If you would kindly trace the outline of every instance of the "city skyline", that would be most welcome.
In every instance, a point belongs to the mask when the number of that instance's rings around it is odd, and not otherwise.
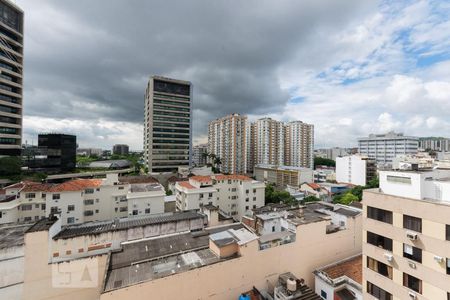
[[[36,143],[36,133],[49,130],[78,135],[80,147],[98,146],[108,148],[117,143],[129,144],[131,149],[142,150],[144,95],[147,78],[155,74],[191,81],[194,88],[193,143],[206,142],[207,122],[234,112],[247,115],[250,121],[266,116],[282,121],[302,120],[316,126],[316,147],[341,146],[355,146],[357,137],[393,130],[414,136],[447,136],[450,126],[445,115],[450,106],[449,29],[445,16],[450,8],[441,2],[399,2],[351,1],[318,6],[310,2],[278,4],[263,2],[255,11],[253,2],[240,3],[239,11],[220,2],[213,6],[200,2],[196,5],[179,3],[170,12],[178,22],[162,20],[174,3],[140,3],[139,7],[113,1],[108,2],[108,10],[104,9],[104,2],[19,1],[15,3],[26,11],[25,36],[24,130],[23,142]],[[188,11],[185,17],[177,15]]]

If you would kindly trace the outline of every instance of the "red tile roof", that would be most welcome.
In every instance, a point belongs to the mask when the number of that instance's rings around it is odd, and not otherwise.
[[[362,255],[360,255],[355,257],[338,263],[332,266],[326,268],[321,271],[333,280],[342,276],[346,276],[362,285]]]
[[[188,178],[180,178],[175,176],[171,176],[167,181],[170,183],[173,183],[183,181],[187,181],[190,179]]]
[[[312,189],[316,190],[321,188],[321,186],[315,183],[308,183],[308,184]]]
[[[21,192],[43,192],[50,191],[53,186],[53,184],[43,183],[27,182],[29,183],[25,183],[23,189],[22,187]]]
[[[220,180],[235,180],[246,181],[250,181],[253,180],[249,177],[244,175],[231,174],[233,175],[224,175],[220,174],[215,176],[215,179]]]
[[[211,176],[202,176],[196,175],[198,176],[193,176],[189,178],[191,179],[201,183],[206,183],[211,181],[212,180]]]
[[[183,182],[178,182],[178,184],[182,187],[189,189],[196,189],[196,187],[192,185],[187,181],[181,181]]]
[[[51,192],[56,192],[75,191],[79,191],[83,190],[87,188],[93,188],[98,187],[101,185],[102,181],[101,179],[76,179],[74,180],[68,181],[54,186],[51,188]]]

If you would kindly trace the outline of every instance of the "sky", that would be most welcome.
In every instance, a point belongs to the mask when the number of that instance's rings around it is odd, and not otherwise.
[[[160,1],[134,0],[15,0],[25,12],[24,121],[24,141],[36,145],[39,132],[60,132],[76,134],[79,147],[98,147],[106,149],[117,143],[129,144],[132,150],[141,150],[143,141],[144,95],[147,82],[152,74],[192,81],[194,87],[193,144],[207,142],[207,123],[217,118],[235,112],[248,115],[250,120],[268,116],[282,121],[299,120],[315,125],[315,148],[338,146],[347,147],[356,145],[356,137],[395,131],[417,136],[450,136],[450,1],[392,1],[350,0],[343,1],[295,0],[266,1],[262,0],[231,1],[225,0]]]

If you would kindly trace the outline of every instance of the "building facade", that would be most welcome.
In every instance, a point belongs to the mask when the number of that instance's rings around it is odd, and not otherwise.
[[[422,171],[381,171],[379,176],[380,180],[380,189],[365,190],[362,203],[364,212],[363,225],[363,284],[364,298],[391,299],[448,299],[450,292],[450,222],[448,217],[450,213],[450,191],[449,170],[426,170]]]
[[[353,156],[336,157],[336,181],[342,183],[350,183],[356,185],[365,186],[372,179],[376,177],[376,161],[372,160],[367,157],[358,155],[351,155]]]
[[[267,182],[274,184],[279,188],[284,188],[289,185],[289,186],[298,187],[303,183],[309,183],[314,182],[313,170],[308,168],[294,167],[285,166],[265,165],[256,165],[254,168],[254,173],[255,179],[260,181]]]
[[[437,137],[423,137],[419,139],[419,148],[424,151],[429,150],[441,152],[450,152],[450,140],[449,138]]]
[[[193,165],[196,167],[201,167],[206,165],[207,164],[208,146],[207,144],[201,144],[193,147]]]
[[[285,165],[290,166],[299,167],[303,167],[313,169],[314,167],[314,157],[313,153],[314,147],[314,126],[310,124],[303,123],[302,121],[294,121],[286,123],[285,146]]]
[[[22,139],[23,94],[23,47],[24,33],[23,29],[24,21],[24,15],[22,10],[10,1],[0,0],[0,7],[0,87],[0,156],[17,156],[21,155]]]
[[[285,157],[285,151],[284,147],[285,143],[285,126],[283,122],[277,121],[270,118],[263,118],[253,122],[253,133],[254,135],[252,148],[254,159],[254,164],[261,164],[284,165]]]
[[[190,177],[188,181],[177,182],[175,186],[176,192],[177,210],[181,211],[185,210],[198,209],[202,206],[207,205],[214,205],[227,215],[239,220],[244,214],[250,210],[264,206],[265,198],[265,184],[242,175],[218,175],[208,176],[196,176]]]
[[[129,153],[129,146],[125,144],[115,144],[113,147],[112,153],[116,155],[128,155]]]
[[[358,150],[360,154],[376,160],[378,165],[383,166],[390,166],[394,157],[403,154],[414,154],[418,153],[419,141],[418,137],[405,136],[401,133],[390,132],[386,134],[371,134],[367,137],[361,138],[358,139]]]
[[[208,152],[214,155],[220,159],[221,163],[219,166],[221,172],[231,174],[243,174],[247,173],[247,128],[247,116],[243,116],[238,114],[232,114],[210,122],[208,126]],[[214,160],[210,162],[214,164]]]
[[[176,172],[179,166],[190,166],[192,151],[192,86],[190,82],[157,76],[152,76],[149,81],[146,89],[145,98],[144,137],[144,162],[150,173]]]

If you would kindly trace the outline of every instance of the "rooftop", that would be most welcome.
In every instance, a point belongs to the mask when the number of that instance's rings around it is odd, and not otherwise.
[[[145,183],[159,183],[159,181],[155,178],[151,176],[120,176],[119,178],[119,182],[134,184]]]
[[[53,239],[65,239],[85,235],[98,234],[111,231],[125,230],[130,228],[139,227],[155,224],[168,223],[183,220],[200,219],[204,219],[205,216],[194,211],[185,211],[181,212],[166,213],[141,217],[125,218],[108,221],[92,222],[76,225],[67,226],[60,231]]]
[[[31,224],[25,224],[23,225],[6,225],[0,226],[0,249],[15,247],[20,246],[24,244],[24,235],[27,230],[31,227]]]
[[[139,192],[144,192],[161,191],[165,191],[163,186],[158,183],[140,183],[138,184],[131,184],[130,191],[130,192],[134,193]]]
[[[318,271],[325,275],[332,280],[345,276],[362,285],[362,255],[358,255],[338,262],[334,264],[325,267],[321,269],[317,270]]]
[[[111,253],[110,264],[107,274],[104,292],[125,287],[146,281],[150,281],[156,279],[187,271],[196,268],[208,265],[229,259],[235,258],[233,257],[224,259],[219,257],[209,249],[209,243],[210,235],[229,230],[239,230],[244,228],[241,224],[230,224],[232,225],[209,228],[203,231],[186,233],[127,243],[122,244],[122,250]]]

